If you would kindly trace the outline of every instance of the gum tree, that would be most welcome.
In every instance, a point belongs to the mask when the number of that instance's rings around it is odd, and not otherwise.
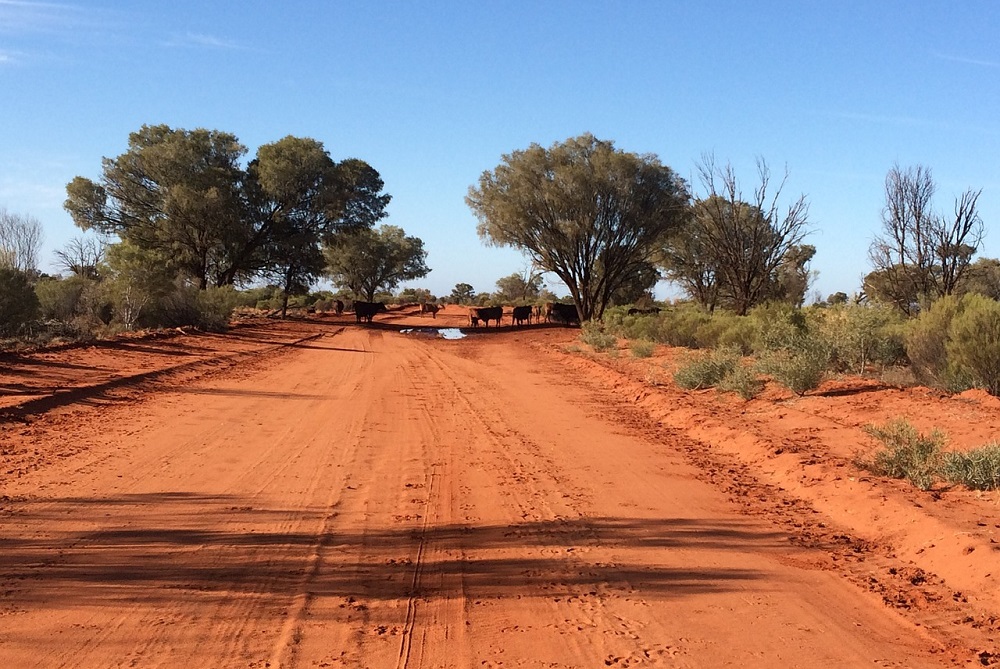
[[[689,194],[685,182],[653,155],[640,155],[615,149],[614,144],[587,134],[545,148],[533,143],[529,148],[504,155],[499,166],[482,174],[477,186],[471,187],[465,200],[479,220],[477,231],[485,244],[517,248],[526,254],[535,267],[555,274],[569,289],[581,320],[600,318],[617,290],[634,274],[646,267],[661,240],[680,225],[688,211]]]

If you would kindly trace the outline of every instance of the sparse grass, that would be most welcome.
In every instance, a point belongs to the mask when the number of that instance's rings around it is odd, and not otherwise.
[[[981,447],[962,453],[948,453],[944,454],[941,470],[942,477],[946,480],[953,483],[960,483],[974,490],[992,490],[1000,488],[1000,443],[992,442]]]
[[[858,465],[878,475],[908,480],[922,490],[930,489],[939,473],[943,462],[942,450],[945,440],[944,434],[935,429],[929,434],[921,433],[905,419],[897,419],[881,425],[867,425],[865,431],[883,443],[886,447],[875,452],[868,458],[859,460]]]
[[[642,340],[633,340],[628,343],[633,357],[638,358],[651,358],[655,351],[655,343],[650,341]]]
[[[763,385],[753,368],[747,365],[741,364],[737,364],[733,370],[717,383],[717,390],[725,392],[733,392],[737,394],[746,401],[755,398],[762,391]]]
[[[720,381],[735,370],[739,363],[740,355],[735,349],[724,348],[705,353],[697,353],[684,356],[673,377],[678,386],[687,389],[698,389],[716,386]]]

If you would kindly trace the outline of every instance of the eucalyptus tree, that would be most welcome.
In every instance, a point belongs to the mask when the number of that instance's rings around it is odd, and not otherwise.
[[[115,158],[103,158],[101,179],[97,181],[77,176],[68,185],[65,206],[76,224],[84,230],[93,228],[102,233],[116,235],[140,249],[154,251],[168,258],[175,268],[188,274],[202,289],[224,273],[228,260],[225,256],[227,242],[243,225],[243,209],[240,188],[243,174],[239,163],[247,149],[230,133],[203,129],[189,130],[173,129],[165,125],[145,126],[129,135],[128,151]]]
[[[237,278],[238,272],[259,271],[280,282],[284,292],[283,311],[287,308],[288,295],[306,293],[312,284],[325,271],[324,244],[332,241],[336,235],[369,228],[384,216],[390,196],[382,192],[383,183],[377,171],[360,159],[349,159],[339,163],[333,161],[321,143],[312,139],[288,136],[276,142],[261,147],[248,168],[245,189],[248,193],[249,235],[234,252],[235,261],[231,265],[228,283]]]
[[[502,156],[501,165],[482,174],[477,186],[470,187],[466,202],[478,218],[478,234],[486,244],[521,249],[538,269],[554,273],[569,289],[581,319],[600,318],[617,290],[635,273],[642,270],[666,235],[680,226],[688,211],[689,196],[686,183],[652,154],[640,155],[615,149],[614,144],[587,134],[544,148],[537,144]]]
[[[248,151],[232,134],[205,129],[189,130],[149,125],[130,135],[128,151],[114,159],[105,159],[99,181],[77,176],[67,187],[66,207],[79,227],[117,235],[138,250],[168,259],[171,268],[192,277],[200,287],[228,285],[260,276],[279,277],[287,294],[310,284],[323,270],[322,243],[339,232],[370,226],[383,217],[390,198],[377,171],[359,158],[335,162],[318,140],[289,136],[261,147],[245,169],[240,162]]]
[[[392,292],[401,282],[422,278],[431,271],[426,264],[426,253],[421,239],[406,235],[403,229],[393,225],[382,225],[377,228],[364,228],[335,235],[329,242],[325,250],[328,274],[337,286],[352,291],[356,297],[361,297],[371,302],[379,291]]]

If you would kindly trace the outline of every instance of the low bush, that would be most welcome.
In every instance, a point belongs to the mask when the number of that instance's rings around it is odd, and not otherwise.
[[[904,338],[907,355],[911,363],[911,368],[915,377],[919,383],[952,392],[958,392],[971,388],[971,381],[967,378],[949,361],[947,350],[952,321],[960,314],[963,308],[963,301],[953,296],[946,296],[939,299],[930,307],[909,323]]]
[[[617,338],[612,334],[606,332],[601,324],[595,321],[591,321],[583,324],[580,338],[582,342],[590,346],[596,351],[606,351],[617,348]]]
[[[830,358],[830,347],[823,338],[802,334],[785,348],[764,351],[758,359],[757,370],[771,377],[797,395],[801,395],[818,387],[826,376]]]
[[[797,347],[799,341],[807,332],[806,317],[802,310],[786,303],[768,303],[753,308],[746,317],[753,335],[753,351],[759,353],[765,351],[783,350]]]
[[[817,325],[823,337],[829,342],[831,349],[831,362],[837,370],[863,375],[869,365],[877,365],[883,368],[905,361],[905,348],[903,344],[902,325],[903,321],[898,313],[890,307],[878,305],[838,305],[823,310]]]
[[[972,450],[962,453],[945,453],[941,467],[941,475],[950,482],[962,484],[974,490],[992,490],[1000,488],[1000,443],[993,442]]]
[[[858,465],[878,475],[908,480],[922,490],[928,490],[932,486],[941,468],[943,459],[942,450],[945,440],[944,434],[936,429],[929,434],[921,433],[905,419],[898,419],[882,425],[867,425],[865,431],[883,443],[884,447],[867,458],[858,461]]]
[[[655,343],[643,340],[633,340],[628,343],[633,357],[638,358],[651,358],[655,351]]]
[[[740,353],[736,349],[723,348],[708,352],[693,353],[683,357],[673,376],[675,383],[679,386],[686,389],[701,389],[715,386],[727,376],[733,372],[739,364],[740,358]]]
[[[954,370],[961,378],[966,379],[974,386],[984,389],[992,395],[1000,395],[1000,303],[982,295],[971,294],[963,297],[961,310],[954,317],[951,322],[945,347],[948,368]]]
[[[721,379],[717,385],[717,390],[725,392],[733,392],[737,394],[745,400],[750,400],[757,396],[763,388],[763,384],[751,366],[738,363],[728,374]]]
[[[11,336],[23,333],[28,327],[39,315],[39,302],[27,273],[8,267],[0,266],[0,335],[7,335]]]

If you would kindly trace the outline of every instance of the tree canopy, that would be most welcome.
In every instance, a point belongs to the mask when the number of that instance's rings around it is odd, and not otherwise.
[[[647,263],[663,238],[680,225],[687,213],[689,195],[685,182],[653,155],[639,155],[616,149],[612,143],[586,134],[546,148],[533,144],[527,149],[503,155],[501,165],[482,174],[477,186],[470,187],[466,201],[478,219],[478,234],[487,244],[520,248],[538,268],[554,273],[569,289],[582,319],[600,318],[618,288]]]
[[[382,225],[375,229],[363,228],[353,232],[342,233],[333,238],[325,251],[329,275],[337,286],[348,289],[371,303],[378,292],[383,291],[392,292],[401,282],[412,280],[426,276],[430,271],[425,262],[427,255],[421,239],[406,235],[402,228],[390,225]]]
[[[497,291],[494,297],[503,304],[524,304],[536,301],[540,294],[543,284],[541,273],[533,272],[530,268],[520,273],[514,273],[496,280]]]
[[[466,304],[471,302],[476,296],[475,290],[471,284],[460,282],[455,285],[451,292],[449,298],[453,303],[460,304]]]
[[[358,158],[335,163],[317,140],[289,136],[261,147],[246,169],[240,163],[248,150],[230,133],[204,129],[186,130],[161,125],[144,127],[130,135],[128,151],[113,159],[105,159],[99,181],[77,176],[67,187],[66,207],[79,227],[117,235],[140,250],[168,257],[175,269],[194,279],[199,287],[228,285],[259,276],[278,276],[288,292],[310,283],[323,270],[321,244],[339,231],[371,226],[383,217],[390,196],[382,193],[383,182],[376,171]]]

